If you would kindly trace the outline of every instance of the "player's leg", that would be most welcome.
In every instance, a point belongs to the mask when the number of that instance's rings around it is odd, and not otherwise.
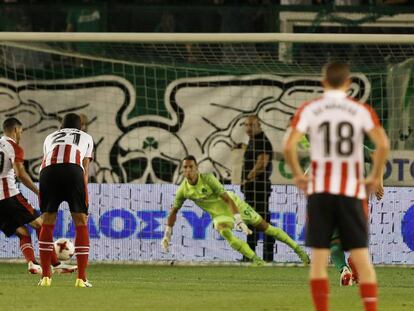
[[[329,248],[336,221],[335,216],[335,211],[337,203],[337,196],[326,194],[313,194],[308,197],[307,212],[306,237],[306,245],[312,248],[312,255],[310,273],[310,283],[311,293],[315,310],[320,311],[328,311],[328,302],[329,286],[327,269],[329,254]]]
[[[270,185],[268,190],[265,183],[263,184],[260,190],[256,195],[256,202],[255,211],[268,223],[270,223],[270,213],[268,208],[269,198],[271,192]],[[273,258],[275,239],[272,235],[264,234],[263,239],[263,259],[266,261],[272,262]],[[257,229],[254,231],[262,231]]]
[[[43,221],[38,238],[39,242],[39,252],[42,269],[42,278],[39,283],[40,286],[51,286],[51,276],[52,272],[51,268],[52,258],[55,252],[53,242],[53,235],[58,209],[61,202],[63,201],[61,193],[62,188],[61,186],[61,182],[64,178],[59,171],[59,165],[52,165],[54,166],[49,166],[41,170],[39,182],[39,203]]]
[[[58,260],[57,255],[55,251],[54,250],[51,254],[52,273],[72,273],[76,271],[77,270],[77,266],[76,265],[72,265],[61,262]],[[33,221],[29,224],[36,232],[39,241],[39,239],[40,233],[43,222],[43,221],[42,217],[39,217]]]
[[[31,237],[27,227],[23,226],[16,228],[16,234],[19,238],[20,244],[20,249],[25,259],[28,264],[28,271],[33,274],[41,274],[42,270],[40,265],[36,260],[32,243]]]
[[[348,259],[348,265],[351,269],[352,273],[352,279],[354,284],[358,284],[359,282],[359,276],[358,271],[354,263],[353,264],[352,256],[349,256]]]
[[[75,283],[75,287],[92,287],[92,284],[87,280],[86,270],[88,265],[89,251],[90,245],[88,227],[87,228],[88,218],[88,201],[87,188],[84,182],[84,175],[83,171],[79,166],[68,164],[64,169],[67,176],[67,182],[65,185],[66,200],[68,203],[75,226],[75,251],[78,269],[77,275],[77,279]]]
[[[244,222],[253,225],[257,230],[265,233],[265,235],[273,237],[273,238],[286,244],[293,249],[302,261],[307,264],[309,263],[309,258],[305,251],[285,232],[281,229],[273,226],[267,222],[253,209],[245,202],[241,202],[238,206]]]
[[[327,269],[329,254],[329,248],[312,248],[312,258],[310,266],[310,284],[312,297],[314,306],[316,311],[328,311],[328,306],[329,286]]]
[[[249,229],[252,230],[252,234],[248,235],[246,239],[246,241],[251,249],[255,252],[258,240],[258,233],[253,226],[248,224]],[[254,206],[255,202],[255,193],[254,189],[247,189],[245,192],[245,201]],[[249,260],[248,258],[244,256],[243,258]]]
[[[349,268],[346,263],[344,250],[343,250],[341,242],[339,238],[339,231],[335,230],[334,234],[333,234],[331,243],[330,244],[330,252],[331,260],[336,268],[340,274],[340,286],[352,286],[352,274]]]
[[[233,219],[229,217],[225,217],[229,219],[223,219],[217,218],[213,219],[215,229],[216,229],[219,233],[228,243],[233,249],[237,251],[250,260],[251,260],[260,266],[263,262],[255,253],[249,246],[246,242],[236,237],[232,231],[233,225]]]
[[[93,286],[88,282],[86,275],[86,269],[88,264],[89,250],[89,234],[87,226],[87,214],[81,213],[72,212],[72,217],[74,221],[76,231],[75,240],[75,251],[77,262],[78,269],[78,273],[77,280],[75,286],[80,287],[89,287]]]
[[[351,250],[351,256],[359,275],[359,280],[360,292],[364,305],[366,311],[377,311],[377,283],[375,271],[370,259],[370,256],[368,250],[368,224],[366,210],[366,201],[349,198],[341,200],[343,201],[340,211],[340,218],[339,227],[342,244],[345,250]]]
[[[20,249],[28,264],[28,268],[29,272],[34,274],[41,273],[41,269],[36,261],[32,244],[31,237],[27,228],[26,225],[34,221],[38,216],[35,210],[25,198],[20,193],[4,200],[3,199],[0,207],[2,211],[0,218],[0,225],[6,236],[10,236],[15,233],[20,239]]]
[[[364,304],[365,311],[377,311],[377,303],[378,295],[376,274],[373,266],[370,259],[369,253],[367,248],[360,248],[358,249],[352,249],[351,254],[354,263],[359,274],[359,282],[360,294]]]
[[[45,212],[42,214],[43,222],[38,239],[39,239],[39,252],[42,269],[42,277],[50,279],[52,274],[51,266],[52,262],[52,258],[55,253],[53,242],[53,233],[55,225],[57,214],[56,212]],[[45,280],[46,286],[50,286],[49,280]]]

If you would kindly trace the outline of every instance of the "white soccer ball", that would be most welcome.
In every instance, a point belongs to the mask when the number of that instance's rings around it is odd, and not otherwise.
[[[75,249],[74,245],[71,240],[70,240],[66,238],[60,238],[54,242],[54,248],[58,259],[62,261],[66,261],[68,260],[74,255]]]

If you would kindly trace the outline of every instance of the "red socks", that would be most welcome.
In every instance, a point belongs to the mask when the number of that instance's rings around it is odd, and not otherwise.
[[[36,263],[35,255],[30,236],[23,236],[21,237],[20,238],[20,249],[27,262],[31,262],[29,261]]]
[[[89,236],[88,229],[86,225],[82,225],[80,226],[76,226],[75,250],[76,258],[77,258],[78,274],[78,279],[86,280],[86,268],[88,263],[89,247]]]
[[[329,288],[328,279],[311,279],[310,282],[313,301],[315,308],[316,311],[328,311],[328,302]]]
[[[329,290],[328,279],[312,279],[310,282],[313,301],[316,311],[328,311],[328,300]],[[365,283],[360,285],[360,292],[362,300],[364,305],[365,311],[377,311],[377,296],[378,296],[376,283]]]
[[[43,224],[40,232],[39,239],[39,250],[41,265],[43,273],[42,276],[45,277],[51,277],[51,262],[53,254],[55,253],[53,243],[53,231],[55,225],[51,225]]]
[[[361,298],[362,298],[365,309],[363,310],[368,311],[377,311],[377,298],[378,294],[377,285],[376,283],[362,283],[364,284],[360,284],[360,290]]]
[[[56,266],[56,265],[60,264],[60,262],[57,257],[56,252],[52,252],[51,261],[52,266]],[[38,240],[40,240],[40,233],[41,229],[40,228],[39,229],[35,229],[36,231],[36,235],[37,233]]]

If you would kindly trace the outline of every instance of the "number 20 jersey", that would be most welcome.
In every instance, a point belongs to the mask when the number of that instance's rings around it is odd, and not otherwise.
[[[308,134],[310,139],[311,169],[309,177],[308,194],[317,193],[327,193],[365,199],[366,193],[363,181],[363,146],[364,134],[381,125],[375,112],[370,106],[358,102],[346,96],[346,93],[339,90],[330,90],[325,92],[322,98],[305,103],[297,110],[292,122],[292,127],[302,133]]]
[[[92,158],[93,150],[93,140],[90,135],[80,130],[72,128],[64,128],[49,134],[44,141],[43,150],[44,155],[41,167],[41,169],[51,165],[66,163],[71,163],[79,165],[83,168],[82,162],[84,158]]]

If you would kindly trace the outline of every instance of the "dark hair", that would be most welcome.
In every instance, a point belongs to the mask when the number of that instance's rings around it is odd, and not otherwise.
[[[11,118],[7,118],[3,123],[3,130],[4,132],[8,132],[14,130],[14,128],[21,127],[22,127],[22,123],[16,118],[12,117]]]
[[[197,166],[197,161],[195,157],[192,155],[186,155],[188,156],[184,157],[182,161],[188,160],[190,161],[194,161]]]
[[[61,128],[74,128],[80,130],[81,128],[81,119],[79,115],[74,113],[69,113],[65,115],[62,121]]]
[[[347,80],[349,79],[350,71],[349,65],[348,65],[344,63],[337,62],[333,62],[328,64],[323,69],[324,73],[323,75],[325,80],[329,85],[330,86],[334,88],[338,88],[344,85]]]

